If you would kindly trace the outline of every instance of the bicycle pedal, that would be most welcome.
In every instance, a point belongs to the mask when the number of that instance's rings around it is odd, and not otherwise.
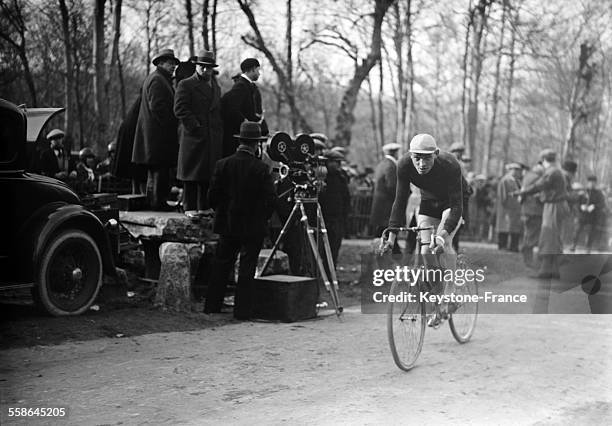
[[[428,319],[427,326],[433,328],[433,329],[437,329],[441,326],[442,322],[442,320],[438,315],[434,314]]]

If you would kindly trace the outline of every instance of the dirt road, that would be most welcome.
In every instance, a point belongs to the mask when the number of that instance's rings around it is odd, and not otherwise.
[[[69,417],[54,424],[370,424],[422,424],[432,421],[443,424],[612,424],[612,315],[481,315],[472,343],[457,345],[446,326],[437,331],[427,330],[426,341],[417,367],[407,374],[395,368],[388,349],[384,315],[364,315],[350,308],[342,321],[330,316],[307,322],[283,324],[249,322],[196,331],[152,334],[130,338],[104,339],[51,346],[7,350],[0,353],[2,360],[2,424],[8,424],[7,406],[68,406]]]

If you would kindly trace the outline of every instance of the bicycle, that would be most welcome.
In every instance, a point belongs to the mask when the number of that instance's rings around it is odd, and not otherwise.
[[[446,315],[440,311],[441,303],[421,299],[422,294],[437,294],[440,287],[444,288],[444,283],[426,279],[431,275],[426,272],[434,269],[435,265],[427,265],[426,256],[421,255],[421,239],[418,233],[417,240],[416,253],[413,270],[424,270],[413,283],[404,285],[396,279],[392,283],[389,293],[387,317],[387,331],[390,348],[395,363],[401,370],[408,371],[413,368],[422,349],[428,316],[435,315],[441,320],[433,328],[439,328],[444,320],[448,319],[450,329],[453,336],[460,344],[466,343],[470,340],[475,328],[478,311],[478,286],[475,280],[467,281],[462,285],[455,284],[453,293],[459,302],[449,302]],[[418,232],[435,229],[432,225],[426,227],[414,227],[388,228],[384,230],[381,239],[381,246],[387,234],[392,231],[403,232]],[[439,262],[439,257],[435,255],[435,261]],[[435,239],[435,233],[430,237]]]

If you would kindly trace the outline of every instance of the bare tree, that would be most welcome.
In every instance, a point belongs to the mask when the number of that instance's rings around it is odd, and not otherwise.
[[[122,64],[119,52],[119,44],[121,33],[122,1],[123,0],[117,0],[113,8],[113,39],[110,60],[110,65],[105,90],[106,91],[107,105],[110,101],[109,90],[111,86],[111,81],[113,77],[113,72],[116,68],[119,84],[119,89],[121,104],[121,117],[125,116],[126,112],[126,98]]]
[[[355,68],[354,74],[347,87],[342,98],[336,120],[336,127],[335,144],[342,146],[349,146],[352,134],[352,126],[354,122],[354,111],[357,101],[358,95],[361,85],[368,75],[370,71],[381,58],[381,39],[382,41],[381,29],[384,17],[388,9],[395,0],[374,0],[373,24],[371,40],[369,53]]]
[[[94,0],[94,22],[93,45],[93,61],[94,71],[93,78],[94,100],[94,109],[96,116],[96,122],[97,130],[95,136],[97,145],[103,145],[106,139],[106,135],[108,119],[108,112],[106,107],[105,94],[105,84],[106,68],[104,59],[105,45],[105,0]]]
[[[71,150],[73,145],[74,131],[74,92],[75,88],[74,67],[72,57],[72,43],[70,31],[70,18],[68,9],[65,0],[59,0],[59,6],[60,10],[62,31],[64,42],[65,74],[64,75],[64,103],[66,110],[64,116],[64,130],[66,134],[66,138],[65,142],[68,150]]]
[[[202,36],[204,48],[206,50],[210,50],[209,33],[209,28],[208,24],[209,16],[209,0],[204,0],[202,10]]]
[[[478,126],[478,117],[480,82],[485,50],[483,47],[485,30],[490,9],[493,0],[478,0],[478,2],[469,12],[470,17],[468,27],[468,31],[471,26],[472,32],[470,51],[469,71],[467,73],[467,110],[467,115],[465,116],[464,139],[466,142],[466,151],[471,157],[476,151],[476,142]],[[470,41],[470,38],[466,37],[466,41]]]
[[[512,32],[509,50],[509,64],[508,79],[506,95],[506,129],[505,138],[503,146],[503,161],[500,166],[501,167],[509,161],[508,152],[511,141],[512,128],[513,122],[512,100],[514,85],[514,81],[516,62],[516,54],[515,49],[517,38],[517,29],[519,22],[519,8],[517,7],[515,11],[514,16],[512,19]]]
[[[27,55],[26,40],[25,34],[27,30],[23,11],[24,3],[17,0],[10,2],[4,0],[0,0],[0,24],[0,38],[4,40],[10,47],[16,51],[23,65],[24,75],[33,107],[37,107],[37,95],[34,80]],[[15,32],[17,36],[16,40],[12,37]]]
[[[192,4],[191,0],[185,0],[185,6],[187,18],[187,27],[189,46],[189,53],[190,57],[195,56],[194,44],[193,17],[192,8]]]
[[[501,27],[499,39],[497,56],[494,79],[495,77],[492,99],[492,112],[489,130],[489,136],[487,142],[484,146],[482,161],[482,171],[485,175],[489,175],[489,162],[495,134],[495,130],[497,115],[497,111],[499,100],[499,92],[501,68],[503,53],[504,41],[506,22],[506,17],[507,11],[510,6],[510,0],[502,0],[502,6]]]

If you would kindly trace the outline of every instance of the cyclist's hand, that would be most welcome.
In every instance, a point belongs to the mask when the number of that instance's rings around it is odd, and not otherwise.
[[[443,252],[444,252],[445,241],[445,237],[449,235],[448,234],[444,229],[440,233],[433,238],[432,239],[430,243],[430,249],[433,254],[439,254]]]
[[[388,232],[386,238],[382,237],[381,238],[381,242],[379,248],[379,254],[382,255],[391,251],[395,243],[397,235],[392,232]]]

